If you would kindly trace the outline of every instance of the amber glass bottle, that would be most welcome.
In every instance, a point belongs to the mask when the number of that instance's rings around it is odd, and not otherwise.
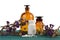
[[[26,12],[22,13],[21,18],[27,20],[34,20],[34,17],[32,13],[30,13],[29,9],[29,5],[24,5],[25,7],[25,11]],[[26,22],[26,25],[22,26],[21,30],[24,31],[28,31],[28,24]],[[23,19],[22,21],[24,22]]]
[[[38,16],[36,20],[36,32],[40,34],[41,33],[42,35],[43,31],[43,27],[44,25],[42,21],[42,17],[40,16]]]
[[[32,13],[30,13],[29,8],[28,6],[30,5],[25,5],[26,7],[25,6],[25,11],[26,12],[22,13],[21,18],[25,18],[27,20],[34,20],[34,17]]]

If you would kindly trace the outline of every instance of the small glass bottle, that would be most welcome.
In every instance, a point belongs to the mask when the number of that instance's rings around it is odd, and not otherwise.
[[[23,14],[22,12],[21,19],[23,19],[22,22],[25,22],[26,19],[27,21],[30,20],[34,20],[34,18],[33,14],[29,11],[29,7],[28,6],[30,5],[23,5],[27,7],[25,7],[25,12]],[[26,31],[27,33],[28,29],[28,23],[25,24],[27,25],[22,26],[21,30],[24,31]]]
[[[29,20],[28,30],[28,34],[31,35],[35,35],[36,33],[36,28],[34,20]]]
[[[43,25],[44,27],[42,16],[37,16],[36,23],[36,31],[37,33],[42,35],[43,33]]]

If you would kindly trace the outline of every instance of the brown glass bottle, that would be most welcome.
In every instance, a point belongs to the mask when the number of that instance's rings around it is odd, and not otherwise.
[[[25,7],[25,11],[26,12],[22,13],[21,18],[24,19],[28,21],[29,20],[34,20],[34,17],[32,13],[30,13],[29,8],[28,6],[30,5],[23,5],[27,7]],[[28,24],[26,22],[26,25],[22,26],[21,30],[24,31],[28,31]],[[23,20],[22,20],[23,22],[25,21]]]
[[[39,33],[43,33],[43,27],[44,25],[42,21],[43,21],[41,16],[38,16],[36,20],[36,32]]]
[[[26,7],[25,6],[25,11],[26,12],[22,13],[21,18],[25,18],[27,20],[34,20],[34,18],[33,14],[29,11],[29,7],[28,6],[30,5],[25,5]]]

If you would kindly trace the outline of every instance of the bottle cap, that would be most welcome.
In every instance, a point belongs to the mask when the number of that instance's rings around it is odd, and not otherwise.
[[[37,20],[36,18],[36,21],[42,21],[43,20],[42,17],[44,16],[36,16]]]
[[[31,6],[29,5],[23,5],[26,6],[28,9],[28,6]]]
[[[27,10],[29,9],[29,5],[23,5],[27,7],[24,8]]]
[[[37,16],[35,17],[41,19],[43,16]]]

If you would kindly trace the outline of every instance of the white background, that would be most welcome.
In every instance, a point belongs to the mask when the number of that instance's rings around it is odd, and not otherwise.
[[[55,29],[56,28],[60,25],[60,14],[59,16],[60,12],[60,0],[0,0],[0,26],[5,25],[7,20],[11,22],[12,24],[15,20],[19,20],[20,19],[20,15],[24,12],[24,5],[28,5],[26,4],[30,5],[30,13],[31,11],[34,15],[35,16],[43,16],[43,20],[44,24],[50,24],[50,23],[55,25]]]

